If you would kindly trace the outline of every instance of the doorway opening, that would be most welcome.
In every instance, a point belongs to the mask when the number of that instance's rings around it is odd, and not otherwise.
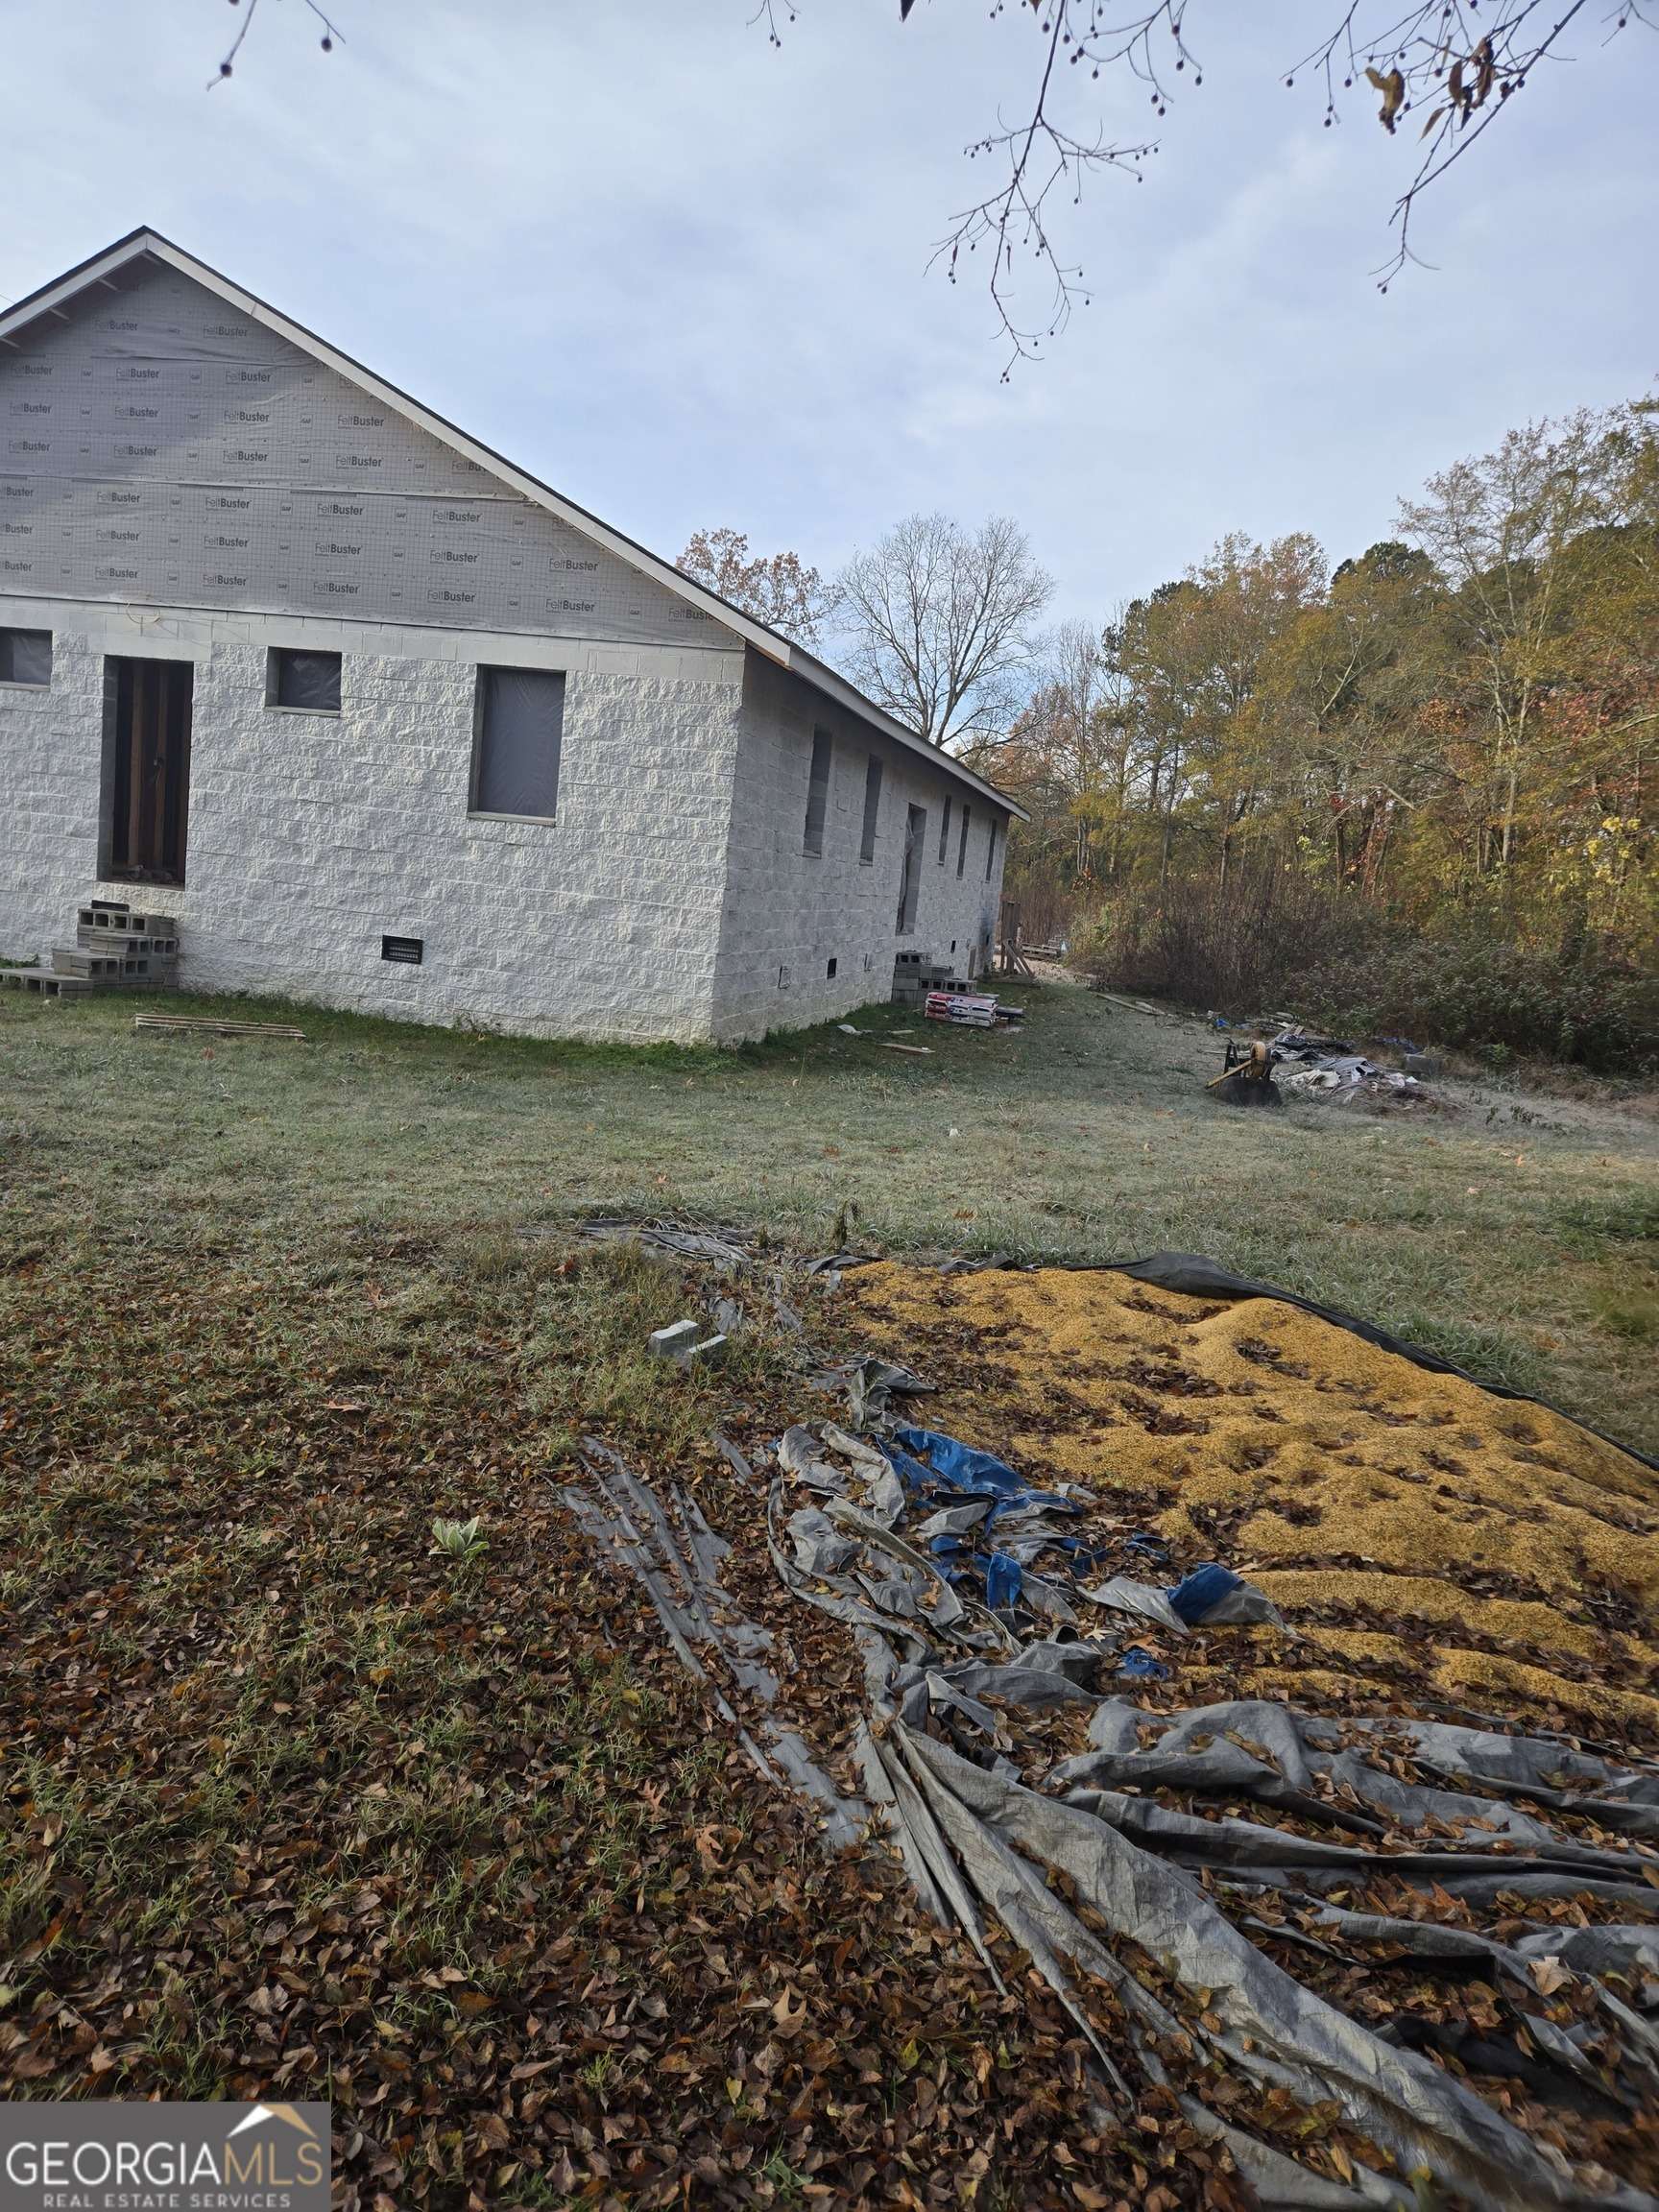
[[[106,705],[103,878],[178,885],[184,882],[194,663],[110,656],[106,662]]]
[[[897,933],[902,935],[914,933],[922,859],[926,841],[926,810],[912,805],[908,809],[897,921]]]

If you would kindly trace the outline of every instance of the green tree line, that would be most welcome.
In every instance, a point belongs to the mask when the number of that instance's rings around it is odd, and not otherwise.
[[[1047,640],[1036,688],[1006,734],[975,744],[976,762],[1023,802],[1033,818],[1011,846],[1006,895],[1021,906],[1024,934],[1089,936],[1095,965],[1127,984],[1215,1002],[1229,991],[1285,994],[1297,980],[1334,1009],[1511,1046],[1617,1063],[1659,1053],[1652,978],[1659,968],[1659,872],[1653,868],[1659,711],[1659,397],[1511,431],[1493,451],[1455,463],[1401,504],[1397,535],[1332,569],[1313,538],[1228,536],[1184,573],[1098,625],[1070,625]]]

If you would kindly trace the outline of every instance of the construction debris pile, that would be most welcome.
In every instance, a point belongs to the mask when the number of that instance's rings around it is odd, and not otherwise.
[[[1237,1393],[1239,1435],[1269,1436],[1273,1383],[1312,1392],[1321,1467],[1342,1477],[1339,1425],[1377,1404],[1399,1358],[1286,1309],[1297,1348],[1338,1337],[1328,1397],[1253,1307],[1215,1347],[1242,1365],[1222,1383],[1198,1371],[1190,1338],[1222,1320],[1215,1305],[1147,1297],[1140,1283],[1079,1272],[1061,1283],[1112,1286],[1125,1318],[1148,1307],[1154,1334],[1186,1306],[1187,1357],[1156,1359],[1142,1326],[1069,1342],[1053,1282],[1028,1273],[929,1277],[953,1328],[887,1338],[965,1352],[974,1316],[1001,1312],[994,1376],[1011,1376],[1027,1328],[1053,1344],[1052,1372],[1033,1375],[1022,1438],[974,1368],[930,1393],[930,1426],[911,1417],[928,1384],[912,1366],[874,1355],[816,1371],[844,1402],[748,1454],[719,1440],[737,1480],[719,1534],[680,1489],[663,1496],[593,1444],[568,1500],[600,1549],[642,1584],[683,1666],[702,1679],[761,1772],[814,1803],[832,1844],[884,1830],[927,1911],[970,1944],[999,1993],[1034,1971],[1068,2009],[1090,2056],[1089,2117],[1131,2124],[1148,2094],[1168,2098],[1238,2174],[1244,2201],[1301,2208],[1579,2206],[1654,2212],[1659,2173],[1659,1765],[1628,1746],[1657,1738],[1627,1696],[1617,1746],[1374,1682],[1370,1700],[1329,1693],[1330,1645],[1307,1651],[1298,1575],[1261,1567],[1275,1489],[1215,1431],[1201,1458],[1195,1441],[1216,1398]],[[786,1654],[803,1648],[784,1596],[848,1640],[841,1705],[823,1695],[828,1646],[813,1643],[813,1721],[792,1718]],[[838,1254],[814,1276],[863,1319],[900,1312],[902,1271]],[[1435,1428],[1433,1397],[1463,1418],[1442,1440],[1468,1455],[1470,1385],[1410,1369],[1404,1400]],[[1589,1439],[1579,1468],[1606,1466],[1609,1497],[1651,1498],[1640,1467]],[[1502,1413],[1520,1464],[1548,1458],[1554,1415]],[[1113,1373],[1119,1412],[1078,1423],[1071,1390]],[[1122,1414],[1158,1451],[1157,1471],[1126,1455]],[[1220,1488],[1182,1479],[1219,1455]],[[1196,1418],[1157,1418],[1173,1386]],[[995,1411],[996,1449],[966,1416]],[[1357,1529],[1338,1546],[1363,1554],[1375,1540]]]
[[[1222,1102],[1241,1106],[1279,1106],[1286,1094],[1316,1102],[1380,1108],[1429,1108],[1439,1104],[1423,1077],[1434,1070],[1431,1057],[1407,1046],[1405,1069],[1394,1070],[1364,1056],[1346,1041],[1310,1034],[1297,1025],[1280,1025],[1272,1036],[1261,1035],[1245,1045],[1229,1035],[1221,1072],[1208,1081],[1207,1089]],[[1210,1025],[1219,1029],[1237,1028],[1214,1014]]]
[[[989,1028],[1023,1021],[1024,1008],[1000,1001],[997,995],[976,991],[972,983],[954,976],[949,965],[926,961],[920,952],[901,952],[896,958],[892,1003],[922,1012],[929,1019],[962,1026]]]
[[[1394,1102],[1427,1099],[1428,1087],[1417,1073],[1388,1069],[1367,1058],[1343,1040],[1311,1035],[1299,1028],[1286,1027],[1270,1040],[1269,1049],[1278,1063],[1279,1080],[1291,1093],[1338,1104],[1385,1097]]]

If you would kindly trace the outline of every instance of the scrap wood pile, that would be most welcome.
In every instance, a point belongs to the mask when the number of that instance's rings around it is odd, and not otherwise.
[[[1426,2203],[1653,2206],[1659,2176],[1659,1766],[1569,1731],[1555,1679],[1622,1716],[1614,1735],[1652,1743],[1656,1707],[1646,1694],[1538,1669],[1503,1716],[1474,1709],[1470,1683],[1443,1680],[1429,1638],[1421,1671],[1331,1667],[1329,1585],[1306,1607],[1305,1575],[1415,1583],[1354,1546],[1347,1564],[1262,1565],[1280,1505],[1381,1517],[1392,1503],[1363,1450],[1384,1429],[1409,1492],[1418,1450],[1503,1439],[1497,1456],[1511,1486],[1483,1508],[1472,1484],[1425,1508],[1407,1551],[1444,1519],[1454,1555],[1470,1509],[1510,1513],[1529,1473],[1547,1492],[1565,1432],[1579,1444],[1578,1490],[1562,1511],[1593,1520],[1598,1492],[1613,1503],[1623,1574],[1652,1572],[1650,1488],[1641,1467],[1534,1407],[1519,1412],[1449,1377],[1430,1378],[1302,1314],[1247,1312],[1226,1342],[1218,1310],[1109,1277],[828,1269],[861,1322],[907,1316],[886,1345],[965,1384],[941,1391],[926,1428],[907,1417],[922,1377],[893,1360],[844,1364],[845,1419],[803,1421],[751,1457],[727,1447],[739,1481],[723,1532],[594,1456],[571,1503],[603,1548],[643,1582],[683,1664],[704,1676],[758,1768],[817,1801],[830,1841],[884,1831],[926,1908],[972,1948],[998,1991],[1044,1986],[1068,2008],[1091,2061],[1077,2104],[1102,2141],[1150,2109],[1175,2115],[1212,2160],[1188,2200],[1331,2207]],[[1273,1398],[1304,1406],[1330,1471],[1323,1490],[1281,1470],[1226,1450],[1208,1495],[1182,1496],[1210,1418],[1159,1423],[1160,1399],[1235,1415],[1253,1435],[1288,1426]],[[1055,1367],[1085,1388],[1110,1372],[1118,1401],[1079,1411],[1052,1371],[1021,1402],[1017,1338],[1047,1312]],[[1094,1332],[1090,1360],[1052,1323],[1060,1292],[1082,1285],[1142,1326]],[[1226,1384],[1149,1353],[1179,1330],[1207,1330]],[[813,1644],[810,1705],[779,1659],[800,1648],[802,1607],[831,1627]],[[1559,1530],[1543,1529],[1511,1567],[1572,1578]],[[960,1408],[1001,1430],[995,1451],[962,1440]],[[1476,1597],[1505,1624],[1539,1600]],[[1326,1374],[1290,1356],[1325,1334]],[[969,1364],[960,1338],[990,1341],[990,1359]]]

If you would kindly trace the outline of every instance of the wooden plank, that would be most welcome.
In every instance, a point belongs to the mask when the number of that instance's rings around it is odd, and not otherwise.
[[[134,1030],[200,1031],[228,1036],[264,1037],[282,1040],[304,1041],[304,1032],[296,1026],[238,1022],[212,1018],[150,1014],[140,1014],[134,1017]]]
[[[153,700],[149,667],[135,662],[132,670],[131,774],[129,867],[149,871],[153,866],[154,781],[150,761]]]

